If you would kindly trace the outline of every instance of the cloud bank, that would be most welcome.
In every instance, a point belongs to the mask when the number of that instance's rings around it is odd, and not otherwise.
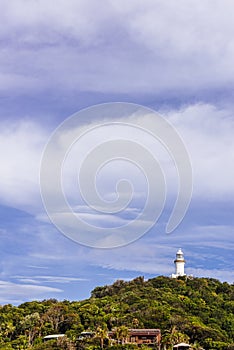
[[[171,1],[164,2],[152,0],[146,2],[136,1],[127,3],[121,0],[117,3],[112,0],[106,1],[104,6],[95,1],[57,1],[56,6],[43,0],[28,2],[21,0],[11,2],[4,0],[2,4],[2,15],[3,21],[0,34],[2,50],[0,61],[2,69],[1,80],[1,90],[7,92],[11,90],[20,93],[54,88],[63,91],[89,91],[111,93],[149,93],[154,95],[179,94],[192,96],[203,91],[203,95],[210,91],[233,86],[234,80],[234,70],[233,66],[234,50],[233,37],[234,25],[232,17],[233,5],[231,0],[225,1],[225,6],[219,1],[191,1],[181,0],[175,3]]]
[[[172,257],[179,245],[184,247],[188,272],[198,276],[206,275],[232,281],[233,215],[233,128],[234,42],[233,1],[208,0],[174,1],[151,0],[144,2],[137,0],[133,2],[107,0],[104,5],[97,1],[56,0],[56,6],[49,1],[1,0],[0,54],[0,92],[1,96],[0,113],[0,194],[1,276],[0,297],[2,302],[19,302],[23,299],[46,297],[51,294],[74,298],[87,296],[89,290],[97,284],[111,283],[114,276],[128,278],[141,274],[171,274],[173,268]],[[41,155],[50,133],[62,120],[82,107],[106,101],[123,101],[134,102],[156,108],[175,126],[182,137],[190,154],[194,173],[194,189],[191,207],[184,220],[174,235],[165,236],[163,232],[167,216],[167,211],[158,226],[139,241],[120,250],[106,252],[93,250],[76,245],[64,238],[46,220],[39,193],[39,171]],[[125,222],[138,213],[143,187],[137,187],[135,204],[125,215],[104,219],[78,201],[73,188],[69,182],[73,175],[68,167],[74,163],[72,158],[68,166],[66,190],[84,219],[94,223],[106,225]],[[114,180],[125,171],[134,176],[134,170],[119,165],[117,173],[110,169],[99,174],[97,181],[101,195],[108,200],[115,198]],[[170,195],[174,195],[176,174],[167,158],[159,151],[158,156],[166,171]],[[134,181],[139,184],[143,178],[135,176]],[[88,274],[93,282],[84,281]],[[82,288],[77,288],[77,283],[82,284]],[[69,281],[69,291],[65,283]]]
[[[233,129],[234,125],[232,111],[225,109],[221,110],[211,104],[199,104],[188,106],[178,110],[172,110],[165,115],[182,137],[190,156],[194,174],[194,198],[210,198],[217,200],[230,198],[234,190],[234,171],[233,167],[234,153]],[[39,187],[39,179],[40,161],[44,147],[48,139],[48,130],[44,129],[38,124],[26,121],[7,123],[1,125],[0,139],[1,149],[0,154],[1,168],[0,203],[26,210],[36,215],[41,215],[42,209]],[[76,146],[76,154],[66,160],[67,167],[64,171],[65,179],[64,183],[65,189],[73,200],[77,199],[77,168],[91,148],[98,142],[118,137],[110,128],[86,139]],[[124,171],[135,183],[135,188],[138,182],[138,191],[144,193],[145,189],[141,183],[145,180],[137,169],[129,164],[119,163],[119,167],[117,172],[110,167],[96,178],[99,185],[99,190],[108,200],[113,199],[113,190],[119,175],[124,177]],[[165,156],[160,149],[155,153],[164,167],[169,179],[169,184],[173,181],[175,185],[170,185],[172,189],[176,186],[174,165]],[[148,147],[155,148],[148,135],[124,135],[123,130],[121,137],[127,137],[133,140],[139,140]],[[85,210],[83,215],[95,215],[90,210],[88,214]],[[82,212],[83,202],[74,203],[80,206]],[[152,125],[154,124],[154,118],[150,116]]]

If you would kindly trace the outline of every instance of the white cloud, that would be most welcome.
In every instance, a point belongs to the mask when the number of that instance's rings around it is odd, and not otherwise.
[[[225,89],[227,95],[234,82],[234,43],[233,39],[234,25],[232,16],[234,5],[231,0],[225,1],[225,6],[219,1],[208,0],[176,1],[150,0],[146,2],[138,1],[130,2],[109,0],[101,7],[99,1],[58,0],[55,5],[45,0],[31,1],[17,0],[13,2],[1,0],[2,23],[0,33],[1,92],[11,96],[30,96],[38,92],[43,100],[46,91],[59,95],[62,90],[64,96],[76,96],[80,99],[79,92],[91,91],[105,93],[127,93],[130,99],[133,93],[149,94],[155,97],[161,95],[166,104],[171,94],[179,99],[188,96],[205,101],[208,93],[214,98],[213,91]],[[172,257],[179,241],[190,243],[195,250],[198,245],[212,249],[220,248],[228,252],[231,246],[232,227],[222,221],[218,227],[190,226],[187,241],[184,233],[173,236],[162,236],[161,241],[143,243],[144,239],[121,250],[109,251],[88,251],[79,246],[66,244],[55,235],[53,229],[43,227],[40,237],[26,257],[18,256],[3,262],[3,273],[11,277],[18,261],[34,269],[38,262],[49,266],[38,266],[43,269],[61,262],[79,264],[84,263],[119,270],[127,270],[145,273],[163,273],[167,275],[173,272]],[[182,109],[168,111],[167,117],[181,134],[190,153],[194,172],[194,199],[200,203],[207,199],[217,203],[221,199],[230,210],[234,189],[234,172],[233,109],[219,109],[214,105],[202,103],[186,106]],[[39,189],[39,168],[41,154],[49,132],[37,124],[25,119],[17,122],[0,122],[0,203],[25,210],[36,215],[39,221],[43,217]],[[39,280],[26,275],[21,281],[28,285],[3,282],[0,287],[0,300],[7,302],[8,291],[19,290],[17,298],[33,298],[40,294],[54,292],[39,284]],[[190,270],[197,274],[211,276],[226,276],[230,281],[230,273],[223,267],[218,270]],[[111,181],[104,183],[108,191],[100,193],[110,199],[113,193],[114,172],[110,172]],[[171,172],[171,165],[167,161],[163,164],[173,185],[169,188],[175,191],[174,180],[177,175]],[[43,283],[55,283],[53,276],[49,276]],[[11,239],[12,235],[4,228],[0,233],[4,239],[6,231]],[[63,277],[57,277],[56,283],[62,283]],[[107,136],[104,132],[98,139],[103,140]],[[90,217],[90,212],[86,209],[83,214]],[[86,152],[88,141],[81,152]],[[223,95],[214,102],[220,103]],[[68,185],[68,195],[73,193]],[[151,143],[147,136],[144,141]],[[92,220],[97,221],[94,214]]]
[[[28,209],[29,212],[37,207],[41,208],[39,190],[39,178],[40,160],[43,148],[47,138],[47,132],[40,127],[39,125],[28,120],[22,120],[11,123],[7,122],[2,122],[0,125],[0,164],[1,162],[0,173],[1,180],[0,187],[0,199],[1,203],[21,209]]]
[[[57,1],[55,7],[52,2],[40,1],[28,2],[21,0],[11,2],[4,0],[2,4],[3,22],[1,28],[2,41],[8,43],[0,57],[1,66],[7,74],[4,79],[5,89],[12,88],[18,89],[22,78],[21,89],[31,90],[34,81],[34,89],[42,91],[46,87],[54,87],[62,89],[75,89],[79,91],[118,92],[124,93],[137,92],[159,94],[166,91],[170,93],[174,90],[186,95],[205,87],[210,89],[230,86],[234,81],[234,70],[233,66],[234,50],[233,35],[234,25],[232,17],[233,4],[231,0],[226,1],[224,6],[218,1],[192,1],[181,0],[176,2],[163,0],[142,2],[106,1],[104,7],[97,1]]]
[[[23,276],[13,276],[20,282],[29,283],[38,284],[40,280],[40,283],[67,283],[84,281],[88,281],[88,279],[81,278],[77,277],[65,276],[46,276],[42,275],[40,276],[33,276],[33,279]]]
[[[196,104],[177,110],[173,110],[167,113],[168,119],[178,131],[183,139],[190,155],[194,174],[194,198],[230,199],[234,191],[234,150],[233,129],[234,131],[233,111],[226,109],[220,110],[213,105],[203,104]],[[48,139],[48,132],[36,123],[32,123],[27,120],[17,122],[1,124],[0,139],[0,160],[1,164],[0,173],[1,178],[0,191],[0,201],[4,204],[27,210],[36,215],[40,220],[43,211],[40,198],[39,179],[40,164],[43,148]],[[92,133],[77,143],[73,157],[66,159],[63,183],[67,197],[73,200],[74,204],[84,219],[88,217],[92,220],[100,220],[96,213],[86,209],[77,189],[77,170],[90,149],[103,142],[120,137],[143,144],[154,152],[165,172],[169,187],[169,192],[175,193],[177,187],[175,168],[168,155],[155,142],[148,134],[134,133],[129,134],[129,129],[122,126],[120,130],[113,128],[108,128]],[[146,190],[144,183],[144,176],[129,162],[125,168],[124,163],[113,164],[113,168],[109,164],[97,178],[97,184],[99,193],[109,200],[113,200],[116,195],[113,191],[119,178],[130,178],[136,195],[131,210],[139,209],[143,202],[143,194]],[[154,127],[154,115],[147,117]],[[54,197],[53,186],[53,181],[51,181],[50,190]]]
[[[173,111],[169,113],[169,119],[177,129],[181,135],[189,152],[193,168],[194,176],[194,195],[205,198],[230,200],[234,190],[234,141],[233,137],[234,123],[234,114],[233,110],[220,110],[213,105],[205,104],[196,104],[184,108],[178,111]]]
[[[187,270],[187,274],[192,275],[195,277],[206,277],[218,279],[223,282],[233,283],[233,271],[222,269],[212,269],[194,268],[190,268]]]
[[[43,297],[45,294],[49,295],[62,292],[62,290],[57,288],[49,287],[41,285],[27,284],[14,283],[6,281],[1,280],[0,283],[0,302],[3,303],[8,303],[6,302],[14,303],[18,303],[21,301],[26,299],[31,300]]]
[[[158,227],[141,239],[125,247],[116,249],[92,249],[80,246],[66,239],[50,226],[45,226],[37,236],[31,237],[31,249],[24,254],[19,254],[25,243],[23,239],[17,243],[18,254],[13,254],[7,259],[3,259],[4,264],[1,269],[2,279],[13,278],[16,283],[20,285],[53,286],[59,284],[65,291],[60,297],[69,298],[70,293],[75,292],[72,298],[79,298],[84,288],[94,288],[97,284],[101,285],[109,283],[109,278],[114,275],[133,276],[150,274],[154,276],[159,275],[170,276],[174,271],[174,260],[177,249],[182,246],[186,260],[186,273],[196,276],[204,276],[218,278],[232,282],[231,275],[232,270],[231,266],[232,248],[232,234],[231,227],[225,226],[206,226],[200,227],[190,226],[188,230],[183,227],[173,234],[167,235]],[[96,275],[99,270],[106,271],[107,276],[99,279]],[[15,244],[15,236],[19,233],[11,233],[12,244]],[[30,298],[25,291],[25,296],[19,297],[22,301]],[[38,268],[47,267],[46,275],[43,271],[38,272]],[[48,294],[45,290],[39,297],[46,298]],[[32,294],[32,299],[38,298]],[[9,299],[7,292],[4,296]],[[77,288],[78,284],[83,288]],[[51,292],[54,296],[57,292]],[[19,298],[15,295],[14,300]],[[215,274],[217,269],[219,273]],[[88,295],[88,290],[85,297]]]
[[[89,255],[89,261],[104,268],[119,271],[131,271],[137,275],[142,274],[162,275],[169,276],[174,272],[174,260],[176,252],[179,246],[183,244],[186,262],[185,271],[187,275],[192,275],[195,277],[202,277],[215,278],[232,283],[233,281],[233,273],[228,262],[229,257],[226,254],[226,247],[222,247],[216,246],[216,254],[212,250],[213,247],[203,246],[203,242],[199,242],[199,239],[191,244],[189,240],[188,234],[184,234],[182,239],[175,234],[173,238],[168,237],[164,240],[162,236],[157,236],[151,241],[146,240],[141,240],[121,249],[104,252],[95,251]],[[201,246],[206,248],[205,250],[201,250]],[[206,236],[205,230],[202,237]],[[224,232],[223,239],[226,236]],[[228,241],[225,245],[228,246]]]

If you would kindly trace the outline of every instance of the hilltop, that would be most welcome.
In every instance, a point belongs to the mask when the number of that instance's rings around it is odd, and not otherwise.
[[[134,328],[160,328],[162,335],[162,347],[169,350],[173,344],[182,341],[186,341],[198,348],[200,346],[206,349],[233,349],[234,335],[234,286],[227,283],[222,283],[216,279],[200,278],[188,279],[184,277],[176,279],[161,276],[145,281],[142,276],[130,281],[117,280],[114,284],[95,288],[92,292],[90,298],[82,301],[59,301],[52,299],[41,301],[27,302],[18,306],[6,305],[0,308],[0,349],[27,349],[27,346],[33,345],[32,349],[51,349],[40,344],[43,336],[55,333],[65,333],[70,341],[70,347],[59,347],[59,349],[70,349],[87,348],[86,344],[77,341],[81,332],[87,330],[95,332],[99,329],[106,330],[111,330],[117,327]]]

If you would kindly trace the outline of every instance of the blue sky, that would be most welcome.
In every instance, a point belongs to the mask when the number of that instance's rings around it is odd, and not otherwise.
[[[24,301],[54,297],[60,299],[80,299],[88,297],[94,286],[109,284],[118,279],[130,279],[143,274],[147,279],[162,274],[168,276],[174,272],[173,260],[177,249],[181,247],[185,253],[187,274],[212,277],[233,283],[233,278],[234,142],[233,136],[234,124],[234,43],[233,2],[227,0],[224,7],[222,1],[200,0],[161,1],[107,1],[101,5],[99,1],[88,1],[58,0],[55,5],[47,1],[1,0],[0,58],[0,219],[1,250],[0,267],[0,303],[11,303],[18,304]],[[154,109],[173,125],[182,137],[189,153],[193,170],[193,193],[190,206],[184,219],[174,232],[168,235],[164,232],[175,198],[174,173],[171,164],[166,170],[169,188],[165,209],[156,225],[142,237],[129,245],[113,249],[95,249],[77,244],[60,233],[48,220],[41,200],[39,183],[40,163],[44,148],[52,132],[71,115],[84,108],[106,102],[125,102],[136,103]],[[104,181],[100,181],[100,191],[106,196],[110,195],[113,184],[108,182],[108,171]],[[117,217],[99,219],[93,214],[92,220],[105,226],[115,221]],[[136,179],[136,195],[145,191],[140,174]],[[122,214],[121,219],[130,220],[132,215],[130,211]],[[130,175],[133,169],[119,166],[120,176],[126,169]],[[81,214],[87,217],[87,208],[80,208]],[[71,193],[69,177],[65,186]],[[135,196],[135,204],[142,205]]]

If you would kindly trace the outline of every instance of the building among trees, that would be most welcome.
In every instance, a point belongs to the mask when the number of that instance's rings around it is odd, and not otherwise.
[[[120,343],[124,344],[128,343],[140,345],[145,344],[150,345],[155,345],[160,346],[161,337],[161,333],[160,329],[155,329],[157,328],[151,329],[152,328],[136,329],[127,329],[127,327],[121,327],[126,331],[123,335],[120,328],[120,330],[116,329],[115,331],[108,332],[108,334],[109,338]]]

